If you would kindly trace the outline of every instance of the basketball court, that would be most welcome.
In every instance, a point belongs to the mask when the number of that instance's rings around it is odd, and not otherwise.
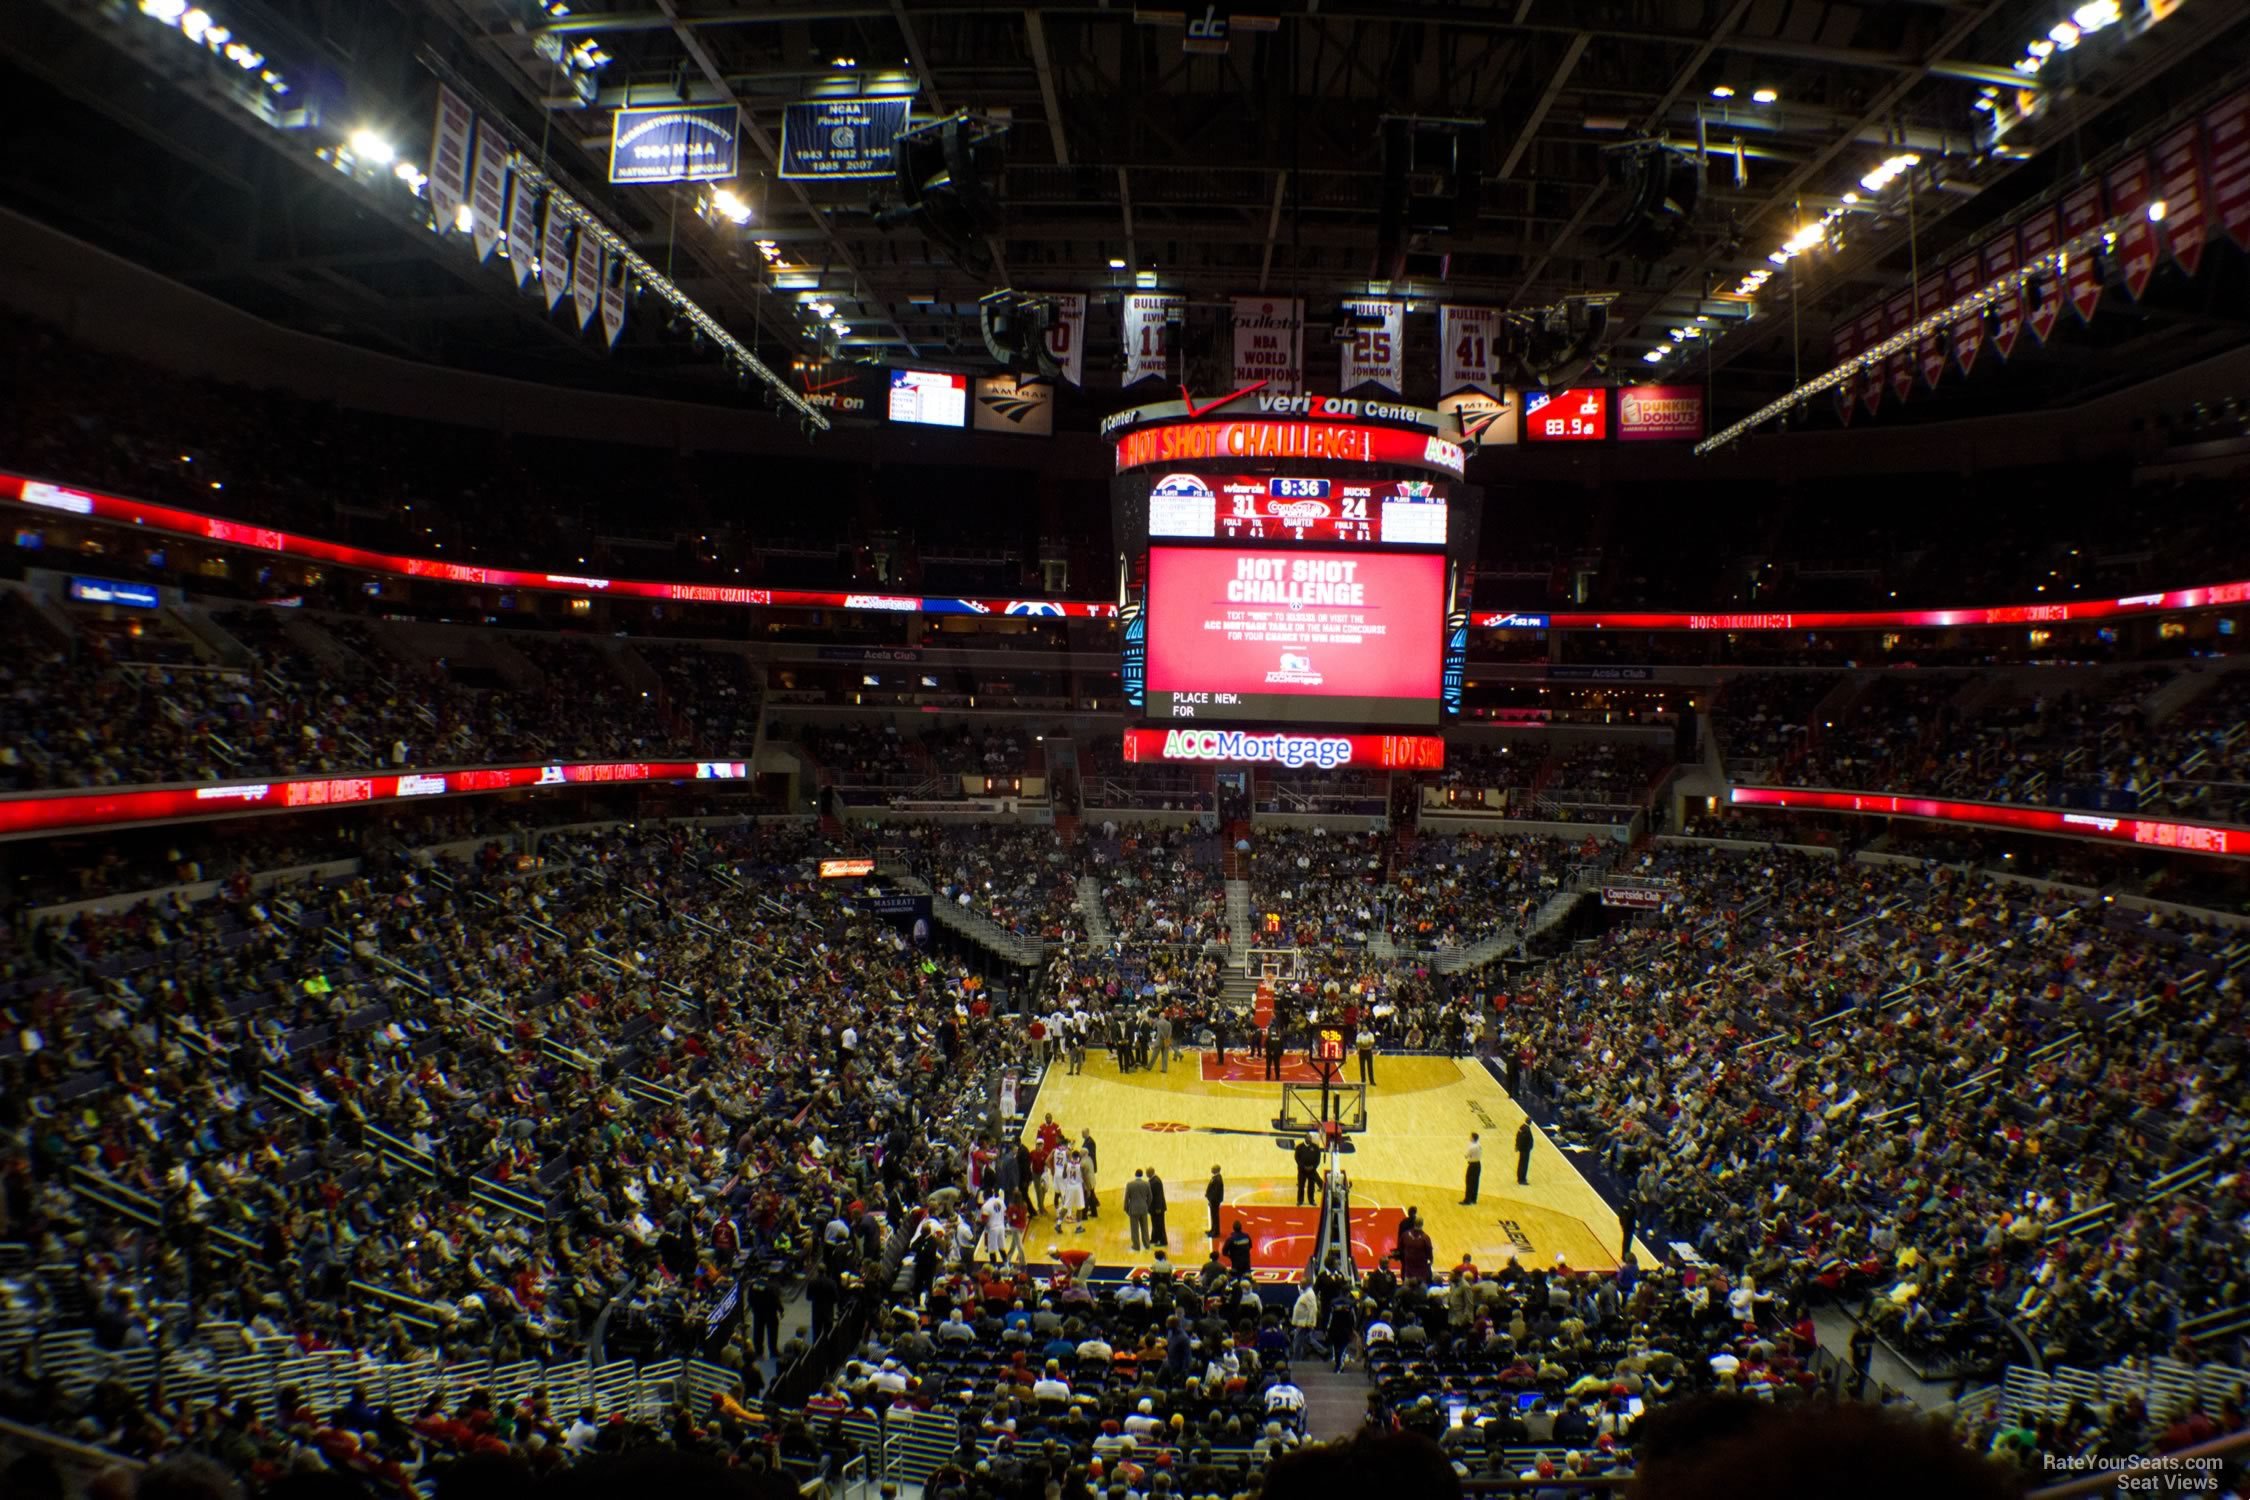
[[[1394,1246],[1404,1211],[1417,1206],[1435,1245],[1440,1270],[1457,1263],[1465,1249],[1481,1268],[1498,1268],[1513,1254],[1527,1264],[1552,1264],[1559,1253],[1574,1267],[1611,1270],[1618,1264],[1618,1225],[1613,1212],[1536,1124],[1529,1185],[1515,1184],[1514,1136],[1525,1115],[1483,1065],[1440,1057],[1384,1056],[1376,1059],[1376,1083],[1365,1091],[1367,1129],[1350,1135],[1341,1162],[1351,1181],[1354,1252],[1364,1271]],[[1132,1251],[1120,1191],[1136,1169],[1152,1170],[1166,1186],[1170,1259],[1189,1270],[1201,1266],[1211,1247],[1205,1190],[1213,1165],[1221,1168],[1227,1192],[1222,1234],[1239,1218],[1254,1239],[1253,1264],[1263,1275],[1301,1270],[1317,1239],[1318,1207],[1296,1205],[1293,1137],[1275,1129],[1286,1082],[1303,1087],[1314,1075],[1299,1052],[1284,1066],[1283,1081],[1266,1081],[1262,1058],[1230,1051],[1225,1068],[1191,1050],[1164,1071],[1119,1072],[1107,1052],[1089,1052],[1081,1075],[1052,1067],[1028,1109],[1026,1140],[1050,1112],[1072,1141],[1091,1128],[1100,1158],[1095,1184],[1103,1210],[1079,1237],[1064,1229],[1063,1240],[1091,1251],[1100,1267],[1141,1266],[1153,1257]],[[1478,1204],[1462,1207],[1464,1153],[1471,1130],[1482,1134],[1484,1169]],[[1033,1224],[1027,1251],[1035,1262],[1055,1240],[1052,1218]],[[1341,1075],[1356,1081],[1356,1060]],[[1652,1263],[1644,1243],[1637,1258]]]

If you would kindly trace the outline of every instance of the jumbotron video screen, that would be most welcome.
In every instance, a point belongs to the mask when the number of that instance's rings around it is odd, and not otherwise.
[[[1430,726],[1439,723],[1446,565],[1443,554],[1315,550],[1287,546],[1213,547],[1156,546],[1148,553],[1146,714],[1149,721],[1248,720],[1293,724]]]

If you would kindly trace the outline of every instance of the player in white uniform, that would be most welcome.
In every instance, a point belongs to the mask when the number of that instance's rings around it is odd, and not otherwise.
[[[984,1249],[994,1263],[1001,1263],[1005,1257],[1006,1233],[1006,1205],[1003,1196],[996,1190],[991,1190],[981,1204]]]
[[[1085,1202],[1083,1161],[1079,1151],[1073,1147],[1061,1161],[1056,1193],[1056,1232],[1060,1234],[1066,1214],[1078,1233],[1084,1233],[1082,1218]]]

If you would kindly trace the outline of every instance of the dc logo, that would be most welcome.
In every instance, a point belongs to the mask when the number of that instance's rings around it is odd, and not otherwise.
[[[1186,1123],[1175,1121],[1153,1121],[1144,1123],[1141,1128],[1145,1131],[1157,1133],[1183,1133],[1191,1129]]]
[[[856,132],[853,126],[839,125],[832,129],[830,136],[831,145],[839,151],[851,151],[856,143]]]
[[[1011,601],[1005,606],[1004,614],[1011,616],[1042,617],[1061,617],[1065,613],[1060,605],[1046,601]]]

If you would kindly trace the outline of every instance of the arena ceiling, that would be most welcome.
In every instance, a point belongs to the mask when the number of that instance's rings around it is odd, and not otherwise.
[[[1453,0],[1239,0],[1214,6],[1069,0],[1026,6],[963,0],[395,0],[210,3],[212,13],[326,90],[325,130],[375,122],[409,149],[425,150],[434,75],[506,120],[682,287],[772,360],[818,349],[805,291],[837,308],[841,358],[980,361],[975,301],[997,286],[1090,292],[1088,386],[1113,382],[1117,296],[1142,275],[1201,304],[1259,290],[1307,298],[1309,384],[1334,379],[1325,325],[1339,298],[1369,292],[1383,219],[1381,121],[1401,116],[1479,126],[1477,217],[1427,243],[1445,273],[1390,285],[1425,310],[1441,301],[1538,307],[1575,293],[1611,293],[1615,368],[1642,375],[1641,356],[1700,315],[1723,336],[1683,349],[1657,372],[1714,380],[1722,409],[1754,406],[1822,367],[1831,322],[2077,169],[2244,76],[2250,0],[2156,0],[2124,0],[2120,22],[2023,68],[2079,0]],[[16,152],[0,181],[12,204],[278,320],[400,352],[542,377],[667,388],[722,376],[710,356],[646,317],[613,355],[572,336],[389,203],[309,162],[302,144],[231,109],[145,25],[138,0],[42,0],[1,35]],[[1004,212],[987,275],[965,274],[913,227],[880,223],[867,182],[784,182],[772,174],[784,106],[807,98],[911,92],[916,120],[959,111],[1005,126]],[[742,114],[747,226],[693,212],[693,189],[604,185],[611,111],[627,103],[732,103]],[[2018,406],[2144,374],[2244,340],[2239,270],[2231,284],[2148,299],[2128,322],[1979,401]],[[1653,260],[1602,256],[1596,247],[1625,201],[1607,168],[1619,148],[1640,140],[1710,153],[1701,203],[1687,235]],[[1735,292],[1793,229],[1844,208],[1835,242],[1790,263],[1752,299]],[[1902,152],[1921,157],[1913,194],[1843,201],[1863,175]],[[1408,369],[1434,370],[1435,318],[1409,319]],[[1989,104],[2035,106],[1996,140]]]

